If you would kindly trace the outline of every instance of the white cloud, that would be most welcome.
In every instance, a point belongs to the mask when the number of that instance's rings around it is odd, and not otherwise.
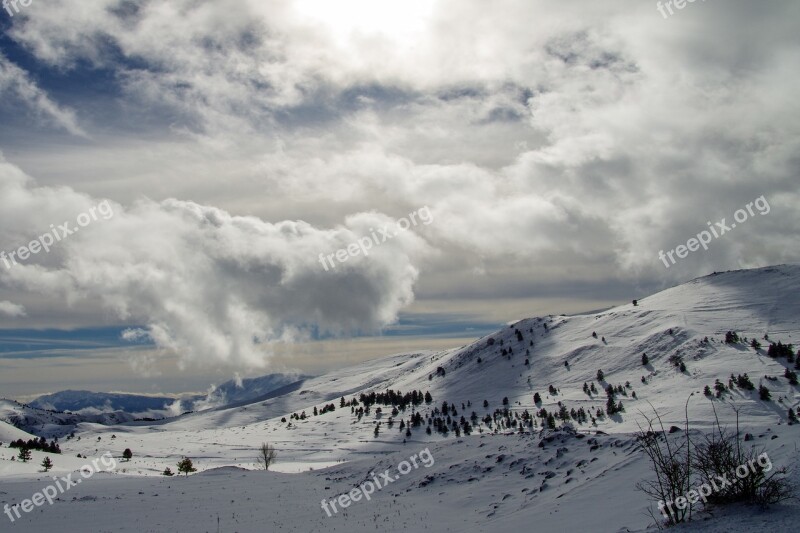
[[[0,301],[0,314],[13,318],[26,316],[25,308],[20,305],[7,301]]]
[[[52,302],[93,302],[98,308],[110,310],[121,319],[147,325],[146,333],[159,347],[180,354],[185,361],[212,362],[257,366],[265,364],[270,354],[269,342],[299,340],[318,333],[340,335],[363,331],[375,331],[395,320],[399,310],[413,300],[413,286],[419,274],[418,265],[428,247],[414,232],[406,232],[374,249],[368,257],[357,256],[327,272],[318,261],[319,253],[331,253],[392,220],[375,212],[352,215],[343,225],[323,230],[301,221],[268,222],[254,217],[233,216],[221,209],[172,199],[161,202],[141,200],[129,207],[114,205],[114,217],[83,228],[81,232],[61,241],[50,254],[33,256],[30,260],[0,272],[0,283],[11,289],[49,294]],[[33,236],[45,223],[41,213],[49,213],[55,223],[74,218],[91,199],[66,188],[55,190],[25,182],[18,171],[6,163],[0,166],[0,199],[10,202],[0,215],[4,232],[0,232],[0,245],[9,250],[26,228]],[[127,340],[141,339],[142,331],[126,331]]]
[[[121,214],[3,280],[31,290],[50,291],[69,302],[98,301],[121,316],[147,324],[146,333],[164,348],[208,360],[263,360],[259,339],[302,338],[310,326],[337,333],[387,324],[414,294],[463,296],[479,290],[531,295],[542,288],[584,279],[601,292],[610,282],[664,284],[714,270],[798,260],[798,105],[797,3],[783,0],[764,7],[751,2],[697,3],[667,21],[648,3],[508,1],[490,9],[478,1],[394,2],[384,11],[354,0],[330,16],[328,3],[275,1],[132,3],[108,1],[34,3],[8,34],[39,60],[66,72],[82,61],[114,72],[121,93],[105,97],[127,112],[101,114],[103,134],[88,147],[54,145],[49,149],[16,145],[15,161],[42,181],[72,184],[70,191],[25,184],[21,171],[6,165],[0,192],[1,245],[12,247],[91,205],[92,199],[77,190],[118,200]],[[436,221],[325,278],[316,257],[347,244],[354,236],[427,204]],[[769,198],[773,211],[667,272],[656,256],[762,194]],[[473,272],[486,273],[476,285]]]
[[[26,72],[7,59],[4,55],[0,52],[0,96],[6,104],[13,102],[21,103],[38,115],[41,119],[54,123],[74,135],[86,137],[86,134],[79,125],[74,112],[59,105],[51,100],[46,93],[39,88],[30,78]]]

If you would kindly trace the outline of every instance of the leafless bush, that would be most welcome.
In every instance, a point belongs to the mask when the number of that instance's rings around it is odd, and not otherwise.
[[[277,453],[274,447],[267,443],[263,443],[259,449],[259,455],[257,458],[257,462],[267,470],[268,470],[270,466],[275,460],[277,456]]]
[[[663,524],[668,526],[691,520],[693,505],[702,501],[704,506],[734,503],[747,503],[765,506],[796,497],[796,488],[790,483],[787,468],[775,469],[766,453],[750,445],[746,445],[739,431],[738,412],[735,432],[721,426],[715,410],[715,426],[711,432],[697,437],[694,442],[690,437],[687,411],[685,436],[672,438],[665,432],[661,417],[653,407],[654,417],[644,415],[646,427],[639,426],[637,437],[640,446],[650,461],[656,480],[646,480],[637,484],[637,488],[659,503],[659,509],[666,519],[666,523],[650,512],[659,527]]]
[[[636,436],[640,446],[649,459],[653,470],[656,476],[656,480],[646,480],[637,484],[637,488],[653,499],[659,502],[672,502],[687,493],[690,489],[690,470],[688,441],[672,439],[665,430],[660,416],[654,408],[654,418],[645,415],[646,427],[641,426]],[[685,521],[691,510],[691,503],[685,509],[666,507],[662,510],[669,526]],[[661,520],[653,516],[658,524]],[[656,427],[656,421],[660,432]]]
[[[738,411],[736,411],[736,428],[735,432],[721,426],[715,410],[715,429],[709,434],[703,435],[701,442],[695,444],[692,453],[693,462],[700,482],[711,485],[718,488],[707,497],[708,504],[749,503],[764,506],[792,498],[795,491],[789,479],[786,467],[775,469],[764,450],[759,450],[752,446],[743,445],[743,440],[740,434],[738,420]]]

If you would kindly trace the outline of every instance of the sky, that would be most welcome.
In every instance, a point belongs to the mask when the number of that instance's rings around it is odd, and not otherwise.
[[[0,12],[0,252],[0,396],[23,397],[69,388],[159,393],[205,390],[212,381],[291,370],[313,373],[389,353],[460,346],[513,320],[529,316],[584,312],[618,305],[711,272],[800,261],[800,102],[799,3],[792,1],[713,0],[676,6],[652,1],[438,0],[265,0],[79,1],[34,0],[27,6],[11,1]]]

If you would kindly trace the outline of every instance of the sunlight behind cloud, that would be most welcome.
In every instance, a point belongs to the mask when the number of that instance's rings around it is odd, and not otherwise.
[[[317,22],[323,25],[340,45],[349,45],[354,38],[380,36],[401,47],[410,47],[424,32],[434,11],[436,2],[428,0],[383,1],[365,0],[344,0],[337,2],[331,2],[327,0],[298,0],[293,6],[299,16],[306,20]]]

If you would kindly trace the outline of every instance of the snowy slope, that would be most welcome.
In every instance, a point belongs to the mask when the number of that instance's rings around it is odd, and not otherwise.
[[[34,438],[34,436],[19,429],[5,422],[0,421],[0,442],[5,443],[16,440],[21,439],[26,441]]]
[[[454,529],[511,531],[528,526],[532,519],[553,529],[567,520],[567,531],[641,529],[649,522],[644,513],[650,503],[632,487],[649,473],[640,453],[634,452],[631,434],[654,405],[668,424],[683,425],[686,407],[693,429],[709,428],[713,417],[712,404],[723,422],[734,421],[733,407],[739,408],[741,424],[778,460],[790,460],[800,427],[786,425],[787,408],[798,408],[798,388],[783,377],[789,362],[767,356],[765,334],[773,341],[796,344],[800,330],[800,302],[790,296],[800,294],[800,266],[783,266],[710,275],[620,307],[594,314],[527,318],[460,349],[399,355],[376,360],[303,381],[253,403],[187,415],[174,420],[110,426],[81,422],[74,438],[60,443],[66,455],[85,454],[91,458],[109,450],[116,456],[129,447],[135,456],[102,484],[102,494],[137,494],[134,510],[181,481],[192,489],[191,506],[208,511],[200,524],[207,528],[222,505],[212,487],[223,484],[231,493],[230,511],[218,513],[237,522],[225,530],[256,531],[262,522],[304,532],[344,520],[336,529],[374,530],[378,524],[393,529],[424,526],[440,532]],[[341,486],[427,446],[437,452],[436,481],[393,486],[391,498],[346,510],[350,519],[320,515],[319,498],[335,496]],[[554,413],[562,402],[569,410],[582,408],[593,415],[606,403],[605,385],[623,386],[625,412],[583,423],[567,422],[578,434],[556,432],[560,445],[543,439],[541,418],[519,435],[520,424],[514,416],[544,408]],[[339,401],[386,390],[431,392],[433,402],[416,407],[425,421],[408,436],[398,426],[411,420],[412,407],[398,413],[390,430],[391,405],[378,418],[374,409],[360,419]],[[456,420],[477,413],[471,436],[425,432],[427,421],[444,400],[457,408]],[[716,399],[706,398],[702,388],[746,372],[757,388],[762,382],[770,389],[773,401],[760,401],[757,392],[735,388]],[[247,487],[262,491],[265,478],[293,491],[292,508],[258,497],[259,504],[249,503]],[[271,474],[216,469],[227,467],[255,468],[256,449],[263,441],[276,445],[280,457]],[[154,478],[186,455],[203,474],[187,480]],[[166,512],[136,519],[151,530],[207,530],[182,527]],[[762,349],[723,342],[729,329],[744,337],[762,339]],[[45,530],[57,522],[56,513],[46,512],[31,530]],[[164,507],[180,505],[183,495],[165,497]],[[503,397],[509,398],[509,428],[503,422]],[[81,521],[73,509],[63,508],[58,516]],[[312,410],[333,403],[336,410],[315,416]],[[574,506],[591,507],[592,516],[570,512]],[[669,361],[672,356],[682,356],[685,372]],[[595,384],[597,394],[585,394],[583,384]],[[490,425],[480,420],[499,411]],[[542,396],[541,406],[532,404],[536,392]],[[595,378],[601,368],[605,375],[603,383]],[[612,490],[619,491],[619,500],[608,497]],[[306,413],[304,421],[289,415]],[[304,472],[287,478],[285,472]],[[641,364],[645,351],[650,363]]]
[[[703,388],[718,379],[726,382],[730,374],[748,373],[756,386],[763,381],[772,392],[774,402],[761,402],[755,392],[736,390],[713,402],[723,420],[732,420],[731,404],[740,407],[743,426],[781,424],[786,418],[786,407],[799,405],[797,391],[783,377],[786,361],[769,358],[764,351],[722,342],[726,331],[735,329],[740,335],[792,342],[799,334],[800,301],[784,301],[783,295],[800,293],[800,268],[793,265],[712,275],[640,300],[637,307],[629,304],[597,314],[526,319],[461,349],[411,354],[380,359],[304,381],[298,390],[250,405],[191,414],[167,423],[119,427],[84,424],[80,427],[92,444],[87,448],[76,444],[76,451],[91,453],[99,435],[124,434],[111,448],[119,453],[126,446],[169,461],[181,454],[204,457],[207,467],[252,464],[252,450],[266,439],[279,447],[288,463],[328,463],[351,459],[354,453],[394,450],[403,438],[398,429],[373,437],[374,416],[365,416],[361,421],[339,406],[339,397],[348,399],[370,390],[430,391],[435,402],[419,409],[426,414],[443,401],[455,402],[460,416],[475,411],[480,418],[502,406],[502,398],[508,396],[512,410],[534,412],[533,394],[538,391],[548,412],[558,408],[557,402],[594,413],[605,405],[606,397],[595,375],[602,368],[607,384],[622,385],[629,381],[628,397],[620,396],[627,412],[613,418],[597,419],[597,425],[577,425],[578,430],[623,433],[635,431],[649,402],[664,414],[666,423],[683,423],[686,399],[694,392],[689,404],[690,418],[696,427],[707,427],[712,419],[711,401],[702,395]],[[281,417],[329,404],[335,403],[336,411],[290,424],[280,422]],[[433,443],[448,437],[416,431],[413,439]],[[667,360],[672,355],[682,354],[687,370],[682,372]],[[582,391],[583,383],[594,381],[599,394],[587,395]],[[163,471],[162,461],[154,461],[150,472]],[[651,358],[648,366],[640,364],[643,351]],[[550,384],[559,390],[555,397],[547,392]],[[500,355],[503,348],[512,348],[513,355]],[[514,329],[522,331],[523,340],[518,342]],[[436,375],[438,366],[444,369],[445,376]],[[462,414],[461,403],[472,403]],[[777,377],[776,382],[764,379],[765,375]],[[529,366],[523,364],[530,349]],[[496,340],[488,347],[487,338]]]

